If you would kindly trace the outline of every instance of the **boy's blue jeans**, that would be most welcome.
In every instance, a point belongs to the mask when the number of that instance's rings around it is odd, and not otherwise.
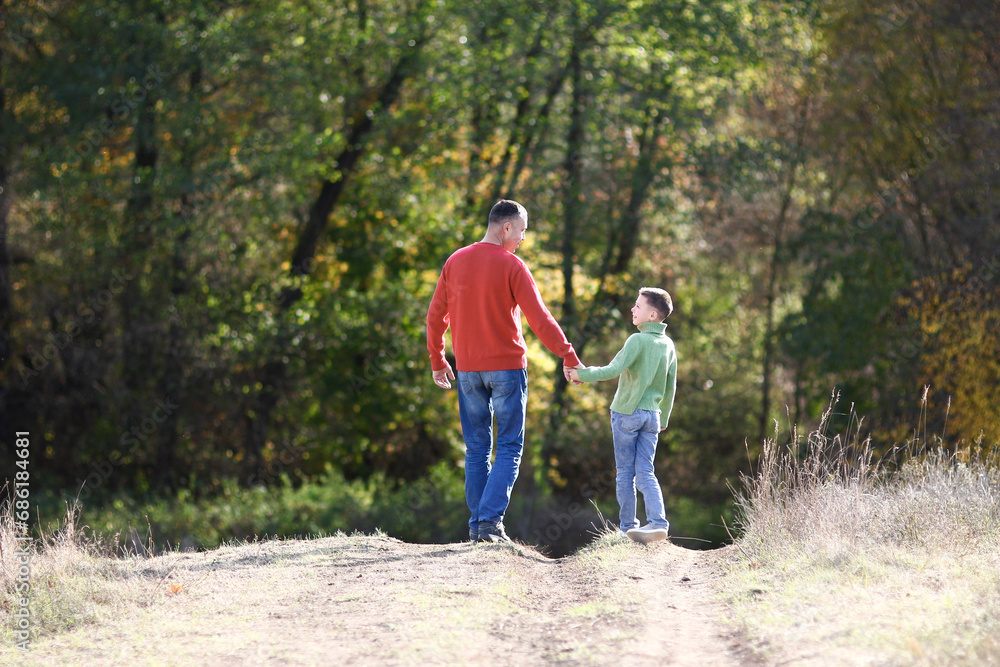
[[[457,385],[462,432],[466,447],[465,480],[466,499],[470,512],[469,528],[477,529],[480,521],[501,522],[509,504],[512,488],[517,477],[523,449],[527,395],[527,374],[525,369],[518,370],[457,372]],[[493,438],[492,422],[495,414],[497,425],[495,460],[491,468],[490,461]]]
[[[625,415],[611,410],[611,419],[617,472],[616,479],[616,493],[620,508],[620,530],[625,531],[638,526],[636,515],[636,488],[642,493],[647,517],[647,523],[653,526],[668,529],[662,493],[654,472],[653,465],[660,424],[660,412],[637,409],[632,415]]]

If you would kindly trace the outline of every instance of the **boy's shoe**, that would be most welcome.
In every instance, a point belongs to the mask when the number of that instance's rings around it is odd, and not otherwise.
[[[506,535],[502,522],[495,523],[487,521],[479,522],[478,541],[501,542],[511,542],[510,538]]]
[[[667,528],[657,527],[648,524],[645,526],[634,528],[627,531],[628,537],[634,541],[644,544],[666,539],[668,535]]]

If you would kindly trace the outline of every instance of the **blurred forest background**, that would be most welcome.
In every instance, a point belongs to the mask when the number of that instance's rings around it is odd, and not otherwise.
[[[677,403],[656,459],[674,534],[720,542],[733,500],[728,486],[754,463],[766,436],[786,441],[818,421],[833,392],[840,393],[832,422],[870,434],[882,453],[915,435],[989,446],[1000,440],[1000,46],[1000,5],[992,1],[513,0],[503,3],[474,0],[0,0],[0,414],[3,466],[12,478],[14,430],[31,432],[31,494],[42,518],[77,496],[90,526],[190,547],[248,535],[380,528],[407,540],[458,540],[464,536],[463,457],[456,396],[433,386],[425,345],[424,315],[440,269],[451,251],[482,238],[489,206],[500,196],[521,200],[530,212],[528,240],[518,251],[586,364],[606,364],[632,330],[627,314],[640,284],[665,287],[677,310],[668,322],[680,359]],[[526,455],[506,524],[511,535],[562,552],[583,541],[599,507],[617,518],[608,409],[616,382],[567,388],[552,355],[530,333],[530,392]]]

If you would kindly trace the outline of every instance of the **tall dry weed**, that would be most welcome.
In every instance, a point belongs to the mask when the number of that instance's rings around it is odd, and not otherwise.
[[[742,489],[735,492],[742,549],[759,549],[764,557],[768,548],[789,543],[838,543],[851,547],[880,544],[961,544],[976,539],[1000,543],[1000,448],[984,446],[982,442],[950,450],[940,438],[927,439],[918,429],[911,441],[876,459],[870,437],[863,437],[862,420],[850,409],[847,429],[841,434],[828,432],[839,398],[835,393],[816,428],[803,438],[793,429],[791,440],[780,446],[776,437],[766,441],[755,472],[742,478]]]
[[[736,492],[739,552],[730,558],[731,570],[722,587],[734,617],[748,637],[784,660],[804,655],[813,656],[817,664],[946,666],[1000,664],[1000,502],[1000,446],[979,442],[950,448],[941,437],[928,438],[922,421],[908,442],[877,458],[860,420],[852,413],[844,433],[829,432],[838,397],[834,395],[819,425],[804,437],[794,433],[788,442],[779,446],[777,438],[767,441],[755,471],[742,479],[742,488]]]
[[[151,579],[143,573],[143,560],[133,552],[123,551],[116,536],[110,544],[91,534],[78,524],[79,508],[75,504],[67,506],[65,518],[51,531],[43,530],[28,543],[31,554],[29,581],[30,585],[31,639],[63,631],[118,614],[128,607],[145,604],[155,596]],[[16,606],[16,586],[20,566],[15,549],[24,545],[22,532],[16,528],[12,507],[8,504],[0,508],[0,580],[2,587],[0,598],[0,641],[10,642],[14,630],[12,612]]]

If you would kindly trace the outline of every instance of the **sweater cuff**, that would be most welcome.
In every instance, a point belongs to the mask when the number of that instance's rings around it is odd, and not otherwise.
[[[563,358],[564,366],[573,367],[582,365],[581,361],[574,350],[569,356]]]
[[[430,357],[432,371],[438,371],[446,369],[449,365],[446,356],[442,353],[432,353]]]

